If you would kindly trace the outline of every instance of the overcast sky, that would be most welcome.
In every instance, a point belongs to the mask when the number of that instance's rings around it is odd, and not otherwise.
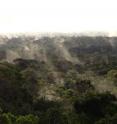
[[[86,32],[91,31],[89,32],[95,31],[95,32],[99,31],[104,32],[108,32],[111,34],[116,34],[117,30],[117,0],[0,0],[0,33],[5,33],[12,32],[10,33],[21,32],[71,32],[69,33],[76,32]]]

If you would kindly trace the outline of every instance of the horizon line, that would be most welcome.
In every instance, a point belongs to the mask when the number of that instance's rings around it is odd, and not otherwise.
[[[76,32],[40,32],[36,31],[38,32],[33,31],[31,32],[0,32],[0,35],[7,36],[12,36],[10,37],[15,36],[25,35],[26,37],[26,35],[29,36],[33,35],[31,36],[35,35],[34,36],[38,35],[45,36],[43,35],[48,36],[53,36],[60,35],[75,36],[105,36],[110,37],[117,36],[117,31],[112,32],[98,31],[90,31]]]

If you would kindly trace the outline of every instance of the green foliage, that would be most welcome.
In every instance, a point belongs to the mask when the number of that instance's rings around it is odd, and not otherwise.
[[[94,124],[116,124],[117,122],[117,114],[116,114],[112,116],[108,116],[102,119],[101,119]]]
[[[104,92],[100,93],[94,87],[94,83],[97,79],[93,76],[84,78],[76,69],[67,69],[67,73],[63,72],[57,72],[57,67],[53,68],[56,70],[56,76],[54,76],[55,73],[50,68],[43,64],[36,61],[20,60],[20,64],[15,61],[14,65],[7,62],[0,63],[0,124],[116,124],[117,120],[117,100],[115,96],[108,92]],[[116,70],[112,70],[108,72],[107,76],[101,76],[97,76],[102,79],[110,77],[109,81],[115,80],[117,77]],[[46,93],[44,92],[48,91],[46,97],[42,98]],[[58,80],[60,76],[62,83]],[[53,98],[49,100],[51,94]],[[104,67],[101,64],[100,67]],[[51,86],[51,90],[47,90],[50,88]],[[56,84],[57,81],[59,82]]]
[[[30,115],[21,116],[23,115],[17,116],[16,116],[10,113],[4,113],[0,115],[0,123],[3,124],[39,124],[39,118],[36,116],[29,114]]]
[[[8,113],[3,113],[5,114],[1,114],[0,117],[0,123],[3,124],[16,124],[14,122],[14,118],[15,118],[12,114]]]
[[[80,121],[81,119],[78,114],[77,114],[72,111],[70,112],[65,112],[63,113],[64,121],[65,124],[81,124]]]
[[[108,93],[104,93],[102,94],[87,94],[86,96],[82,97],[75,101],[77,102],[74,103],[74,107],[76,111],[76,112],[80,114],[80,113],[84,113],[86,116],[87,118],[88,116],[89,120],[92,120],[92,123],[101,118],[106,116],[107,115],[111,115],[109,116],[116,114],[117,109],[117,105],[114,104],[114,100],[115,102],[116,100],[115,96]]]
[[[50,109],[43,115],[42,116],[40,119],[40,124],[66,124],[66,121],[64,117],[65,117],[62,113],[61,109],[56,108],[52,108]]]
[[[16,120],[16,124],[39,124],[39,118],[37,116],[31,115],[28,115],[24,116],[19,116]]]
[[[107,77],[111,80],[113,81],[115,86],[117,85],[117,70],[113,70],[115,69],[111,70],[107,73]]]

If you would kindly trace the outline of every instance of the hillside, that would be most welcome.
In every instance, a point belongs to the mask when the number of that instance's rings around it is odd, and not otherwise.
[[[115,124],[117,119],[117,37],[99,36],[85,36],[71,35],[37,36],[28,36],[22,35],[20,36],[16,36],[10,37],[4,36],[0,36],[0,124],[107,124],[107,122],[110,124]]]
[[[98,69],[101,63],[102,64],[107,67],[108,70],[105,70],[105,67],[100,70],[97,71],[102,71],[99,73],[105,73],[111,68],[107,66],[111,66],[114,64],[114,68],[116,67],[117,55],[117,38],[115,37],[97,36],[93,37],[87,36],[55,36],[51,37],[47,36],[40,37],[28,36],[20,36],[18,37],[11,37],[10,39],[6,38],[1,38],[0,41],[1,45],[0,46],[0,60],[6,60],[9,62],[14,62],[12,61],[18,58],[27,59],[33,59],[39,61],[44,62],[50,66],[52,66],[51,68],[61,69],[62,71],[67,70],[67,67],[62,67],[63,64],[70,67],[71,64],[71,66],[76,68],[78,72],[82,71],[91,70],[96,71],[94,66],[97,66]]]

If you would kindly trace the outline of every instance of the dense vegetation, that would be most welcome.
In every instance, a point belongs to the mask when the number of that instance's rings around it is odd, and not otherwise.
[[[1,36],[0,41],[0,124],[116,124],[117,122],[117,48],[117,37],[104,37],[100,36],[96,37],[90,37],[86,36],[82,37],[74,36],[65,36],[43,37],[22,36],[9,38]]]

